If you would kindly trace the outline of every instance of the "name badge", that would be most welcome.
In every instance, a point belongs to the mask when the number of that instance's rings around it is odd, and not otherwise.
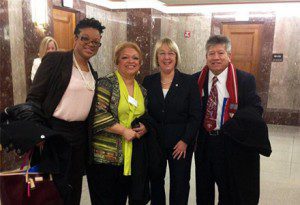
[[[128,102],[136,107],[138,106],[138,104],[137,99],[136,101],[133,97],[129,96],[128,97]]]

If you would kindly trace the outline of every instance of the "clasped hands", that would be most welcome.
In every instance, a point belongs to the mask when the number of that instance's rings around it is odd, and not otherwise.
[[[138,139],[144,135],[144,134],[148,132],[147,131],[146,127],[141,123],[139,123],[139,127],[131,128],[125,128],[122,135],[125,139],[127,141],[131,141],[136,138],[138,138]]]

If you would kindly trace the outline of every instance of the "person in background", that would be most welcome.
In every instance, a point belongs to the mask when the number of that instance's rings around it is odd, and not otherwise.
[[[125,205],[128,197],[130,205],[144,205],[149,201],[148,186],[149,184],[147,170],[149,165],[147,159],[148,154],[143,151],[147,142],[149,128],[146,121],[138,122],[136,120],[142,118],[146,112],[146,107],[145,103],[146,91],[142,86],[138,84],[135,78],[142,64],[142,54],[140,49],[135,43],[129,42],[125,42],[116,46],[114,56],[114,62],[117,68],[116,71],[98,80],[97,85],[96,102],[94,110],[92,128],[90,153],[91,159],[91,164],[87,170],[87,177],[92,205]]]
[[[198,80],[199,90],[201,97],[201,103],[198,107],[202,107],[202,120],[200,125],[195,154],[196,176],[196,199],[198,205],[215,205],[215,183],[217,184],[219,196],[217,203],[223,205],[258,204],[259,194],[259,153],[269,156],[271,152],[270,143],[268,139],[268,133],[266,124],[261,116],[263,111],[260,98],[257,94],[254,76],[250,74],[235,68],[231,61],[231,43],[228,37],[221,35],[210,36],[206,43],[206,64],[201,71],[193,75]]]
[[[39,57],[34,59],[31,71],[31,80],[32,82],[39,66],[41,63],[42,58],[47,54],[47,52],[57,51],[58,49],[58,45],[54,38],[50,37],[51,36],[48,36],[44,37],[40,44],[39,49],[38,55]]]
[[[162,205],[166,204],[164,184],[167,162],[168,162],[170,173],[170,205],[187,205],[189,196],[189,184],[191,167],[191,163],[196,134],[200,121],[199,93],[196,82],[192,76],[183,73],[178,70],[180,62],[180,54],[177,44],[169,38],[164,38],[156,43],[155,47],[153,64],[159,68],[161,72],[145,77],[142,85],[147,89],[148,109],[149,115],[154,119],[157,124],[158,130],[158,137],[164,160],[160,177],[151,178],[151,203],[154,205]]]
[[[95,90],[95,79],[97,79],[97,74],[93,69],[89,61],[98,51],[101,45],[102,32],[105,28],[99,21],[92,18],[85,18],[77,23],[74,33],[74,49],[67,52],[50,52],[46,54],[41,63],[27,97],[28,102],[33,102],[39,105],[45,114],[48,126],[57,132],[61,133],[61,138],[44,144],[40,167],[44,172],[53,173],[53,179],[64,201],[64,205],[79,205],[81,196],[82,186],[82,177],[84,173],[87,151],[87,144],[89,113],[92,106]]]

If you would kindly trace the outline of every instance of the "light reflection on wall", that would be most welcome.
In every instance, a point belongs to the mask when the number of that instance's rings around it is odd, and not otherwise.
[[[32,21],[36,26],[40,28],[44,28],[48,22],[48,14],[47,10],[48,10],[47,0],[31,0],[31,9]]]
[[[158,12],[152,12],[152,21],[160,20],[159,28],[154,24],[152,30],[159,29],[161,37],[169,37],[176,41],[180,49],[182,57],[182,63],[179,69],[187,73],[194,73],[200,70],[205,64],[205,50],[204,46],[207,39],[212,33],[211,23],[212,19],[233,19],[233,22],[247,22],[253,19],[265,20],[275,18],[275,36],[272,53],[284,53],[284,62],[280,63],[271,63],[271,68],[269,68],[270,76],[269,89],[266,93],[268,99],[267,108],[291,110],[294,112],[300,109],[300,98],[296,90],[300,84],[299,56],[300,46],[298,37],[300,25],[299,13],[297,10],[299,3],[277,3],[275,4],[258,4],[224,5],[190,6],[176,7],[177,6],[167,7],[163,5],[159,8],[155,5],[151,7],[153,10],[158,9]],[[110,6],[110,15],[115,14],[121,14],[120,10],[114,10],[123,8],[122,12],[131,10],[137,7],[137,5],[130,5],[130,2],[119,3],[119,7],[115,4]],[[111,36],[108,29],[109,37],[105,42],[115,42],[117,36],[127,40],[126,29],[122,32],[114,32]],[[116,23],[107,16],[102,15],[101,19],[105,21],[107,25]],[[104,55],[100,50],[100,56],[104,57],[101,64],[104,65],[105,59],[112,59],[106,51]],[[89,14],[89,16],[99,16],[99,13],[106,13],[99,10]],[[190,32],[191,38],[184,38],[184,31]],[[150,56],[153,51],[152,47],[150,53],[146,53],[145,56]],[[113,43],[106,44],[112,47]],[[151,67],[151,71],[157,70]],[[214,33],[221,33],[221,31]]]
[[[203,6],[181,7],[169,7],[163,6],[159,9],[157,4],[147,10],[147,15],[152,22],[151,24],[145,23],[148,36],[138,36],[140,39],[147,39],[147,44],[151,47],[144,54],[147,59],[151,61],[155,41],[160,38],[169,37],[176,41],[180,49],[183,59],[180,69],[184,72],[189,73],[193,73],[198,71],[205,65],[205,51],[204,46],[207,39],[212,33],[221,33],[221,28],[215,28],[212,24],[213,20],[232,19],[232,21],[241,22],[241,17],[245,23],[245,19],[274,19],[272,26],[276,33],[269,38],[274,38],[274,43],[267,47],[262,49],[264,53],[266,49],[271,53],[283,53],[284,57],[284,62],[271,63],[268,67],[269,77],[269,89],[264,93],[267,97],[267,108],[278,110],[282,110],[298,114],[300,110],[300,98],[298,92],[300,85],[300,34],[300,13],[298,10],[300,3],[277,3],[275,4],[255,4]],[[129,11],[137,11],[137,9],[133,9],[128,5],[122,9],[118,7],[107,9],[89,3],[83,4],[78,11],[82,11],[81,16],[93,17],[101,21],[106,27],[102,40],[103,45],[96,56],[92,60],[94,67],[98,72],[99,76],[103,76],[110,72],[114,69],[113,60],[113,54],[115,45],[122,41],[128,40],[132,36],[127,32],[130,30],[141,29],[141,25],[135,25],[131,23],[132,19],[145,17],[138,16],[138,12],[133,12],[135,16],[128,18]],[[10,5],[8,12],[11,18],[16,19],[3,26],[5,30],[3,38],[8,38],[12,39],[13,28],[21,29],[20,24],[24,20],[27,26],[29,21],[32,25],[31,19],[23,16],[23,20],[18,18],[22,12],[33,17],[33,21],[39,23],[48,22],[50,31],[52,22],[47,20],[48,16],[42,17],[35,17],[34,11],[24,11],[15,12]],[[19,41],[9,42],[13,52],[21,50],[27,53],[35,53],[37,52],[19,42],[27,35],[40,36],[36,34],[32,35],[33,29],[24,29],[25,34],[18,33],[18,37]],[[16,55],[11,52],[14,60],[12,67],[13,73],[17,68],[26,69],[15,62],[23,62],[25,56],[21,54]],[[45,4],[47,9],[52,9],[51,1],[39,1],[31,0],[32,6],[43,3],[37,7],[41,11]],[[185,31],[191,32],[190,38],[184,38]],[[149,65],[149,74],[157,70]],[[13,84],[14,90],[19,86],[13,79]],[[36,38],[36,42],[29,42],[38,45],[40,40]],[[22,89],[25,83],[22,76]],[[20,89],[14,95],[21,93]],[[24,99],[24,94],[22,90],[23,96],[19,99]],[[22,69],[18,74],[25,72]],[[15,96],[14,101],[19,102]],[[267,58],[272,59],[270,54]],[[28,74],[24,78],[28,78]]]

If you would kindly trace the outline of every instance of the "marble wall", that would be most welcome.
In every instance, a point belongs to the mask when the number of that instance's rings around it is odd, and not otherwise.
[[[9,27],[8,6],[8,1],[6,0],[2,0],[4,1],[0,1],[0,7],[2,11],[0,13],[0,93],[1,91],[0,100],[0,111],[1,111],[6,107],[13,104],[13,85],[11,72],[11,59],[9,31]]]
[[[135,9],[111,10],[78,0],[74,0],[74,6],[72,10],[77,12],[77,21],[85,17],[94,17],[100,21],[106,26],[102,40],[103,45],[96,56],[91,61],[101,77],[114,70],[113,55],[115,46],[120,42],[128,40],[138,43],[144,54],[142,73],[139,78],[140,80],[147,75],[158,71],[153,67],[152,62],[154,45],[159,38],[170,37],[178,44],[182,57],[182,62],[180,66],[180,70],[187,73],[194,73],[200,70],[205,64],[205,42],[211,34],[217,34],[221,32],[221,23],[235,21],[234,19],[216,18],[214,14],[209,15],[193,14],[166,14],[153,9]],[[257,80],[258,93],[262,98],[263,105],[265,109],[265,119],[270,123],[296,125],[300,125],[300,98],[298,92],[300,81],[300,41],[300,17],[283,17],[274,13],[270,15],[250,19],[249,22],[260,22],[264,24],[262,40],[262,54],[259,74]],[[61,7],[61,0],[48,0],[50,24],[43,30],[36,29],[31,21],[30,0],[2,0],[0,4],[2,9],[0,15],[0,38],[1,44],[0,49],[1,53],[0,82],[1,87],[0,106],[1,111],[7,106],[24,101],[30,84],[29,77],[33,59],[36,57],[39,43],[43,36],[53,34],[53,28],[51,11],[53,7],[65,9]],[[272,62],[272,53],[284,53],[284,62]],[[191,37],[184,37],[188,32]]]
[[[300,97],[299,93],[300,85],[300,31],[300,17],[279,17],[276,19],[274,40],[273,49],[273,53],[283,53],[283,62],[272,62],[271,68],[270,81],[270,86],[268,99],[268,103],[267,107],[274,109],[287,109],[300,111]]]
[[[152,59],[153,57],[153,49],[156,42],[160,37],[161,22],[157,19],[152,18],[156,12],[157,15],[160,12],[153,9],[136,9],[134,10],[129,10],[128,13],[128,19],[127,17],[128,24],[127,39],[137,43],[141,49],[143,54],[143,63],[141,67],[141,73],[137,76],[137,80],[141,82],[146,75],[153,73]]]
[[[258,95],[261,97],[262,102],[262,106],[266,109],[267,104],[268,100],[268,95],[270,78],[271,58],[272,54],[273,40],[275,24],[276,15],[273,13],[257,13],[253,12],[252,15],[256,17],[251,17],[248,21],[236,22],[235,18],[234,13],[214,13],[212,19],[212,27],[211,34],[220,34],[222,31],[222,26],[225,22],[227,24],[231,23],[238,24],[240,23],[245,24],[253,24],[251,23],[260,24],[262,27],[261,42],[260,61],[256,77],[256,82]]]
[[[300,83],[300,39],[299,35],[300,31],[300,16],[289,16],[289,17],[278,15],[276,19],[274,38],[273,53],[283,53],[283,62],[272,62],[271,67],[267,107],[266,111],[265,118],[269,123],[277,124],[300,125],[300,97],[299,93]]]
[[[161,19],[161,38],[168,37],[172,39],[177,43],[181,53],[182,62],[179,68],[182,72],[189,73],[191,74],[199,71],[205,64],[205,44],[210,35],[211,27],[211,16],[197,15],[164,15]],[[185,33],[190,32],[190,37],[185,37]]]
[[[87,4],[86,9],[86,16],[90,18],[92,17],[100,21],[106,28],[103,33],[101,41],[103,46],[99,50],[97,54],[91,61],[94,66],[94,68],[98,73],[99,76],[104,76],[114,70],[114,66],[113,59],[114,49],[117,44],[123,41],[127,40],[127,12],[114,12],[91,6]]]
[[[33,60],[37,55],[39,43],[45,35],[51,35],[51,23],[44,30],[37,29],[32,22],[31,19],[30,0],[20,0],[8,1],[1,1],[1,16],[0,20],[1,42],[1,68],[0,72],[1,84],[1,88],[0,108],[2,111],[5,107],[24,102],[26,98],[27,92],[30,86],[30,73]],[[51,12],[52,4],[52,3],[51,2],[47,3]],[[50,11],[49,14],[51,19]]]
[[[26,86],[25,63],[24,53],[25,49],[24,44],[23,21],[21,13],[22,13],[22,0],[16,0],[12,1],[8,1],[9,19],[9,37],[10,41],[11,61],[11,71],[13,87],[13,95],[14,103],[16,104],[24,102],[26,97]]]
[[[137,43],[141,48],[143,55],[143,62],[141,70],[141,75],[137,78],[141,81],[144,76],[150,74],[152,66],[151,63],[153,48],[156,40],[160,38],[160,22],[152,18],[154,12],[159,14],[159,12],[152,9],[148,9],[120,10],[114,11],[89,5],[86,5],[86,17],[93,17],[99,20],[106,28],[104,31],[102,39],[102,45],[97,55],[93,57],[92,62],[98,72],[98,76],[104,76],[114,70],[115,66],[113,62],[114,54],[114,49],[117,44],[124,41],[131,41]]]

